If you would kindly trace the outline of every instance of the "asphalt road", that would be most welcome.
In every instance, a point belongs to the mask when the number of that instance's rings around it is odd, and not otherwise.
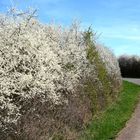
[[[140,77],[139,79],[135,78],[124,78],[122,79],[136,84],[140,85]]]

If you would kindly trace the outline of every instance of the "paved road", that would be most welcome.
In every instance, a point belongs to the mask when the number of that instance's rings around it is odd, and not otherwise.
[[[126,127],[121,131],[116,139],[117,140],[140,140],[140,103],[139,103],[135,111],[132,116],[132,117],[128,122],[126,125]],[[128,80],[127,81],[135,83],[140,85],[140,79],[124,78],[124,80]]]
[[[125,80],[136,84],[140,85],[140,79],[132,78],[122,78]]]

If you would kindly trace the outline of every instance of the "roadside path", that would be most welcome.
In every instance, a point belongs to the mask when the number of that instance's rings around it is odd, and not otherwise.
[[[120,132],[118,135],[119,136],[115,139],[118,140],[140,140],[140,103],[139,103],[133,114],[131,119],[130,119],[126,125],[126,127],[121,131]],[[126,78],[124,78],[124,80],[140,85],[140,79]]]
[[[124,78],[122,79],[136,84],[140,85],[140,79],[134,78]]]

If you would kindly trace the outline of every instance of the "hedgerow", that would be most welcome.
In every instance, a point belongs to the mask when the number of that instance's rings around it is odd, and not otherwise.
[[[121,86],[121,80],[120,73],[117,61],[110,51],[102,46],[99,47],[94,41],[94,37],[91,30],[85,32],[81,31],[78,25],[74,23],[68,28],[63,27],[50,24],[46,25],[41,23],[34,17],[35,11],[22,12],[12,9],[13,10],[4,15],[0,15],[0,139],[17,139],[32,140],[64,139],[76,139],[86,123],[91,119],[94,114],[101,110],[115,97]]]

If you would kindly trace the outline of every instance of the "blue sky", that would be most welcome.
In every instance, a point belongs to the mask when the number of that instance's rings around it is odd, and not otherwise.
[[[62,24],[66,26],[70,24],[74,19],[81,21],[81,25],[85,28],[92,25],[94,31],[100,34],[99,41],[110,48],[117,56],[123,54],[133,54],[140,55],[140,1],[138,0],[0,0],[0,12],[6,11],[8,7],[9,7],[13,4],[18,8],[22,9],[26,9],[29,7],[37,8],[38,10],[38,17],[41,21],[45,23],[49,22],[54,21],[57,23]]]

